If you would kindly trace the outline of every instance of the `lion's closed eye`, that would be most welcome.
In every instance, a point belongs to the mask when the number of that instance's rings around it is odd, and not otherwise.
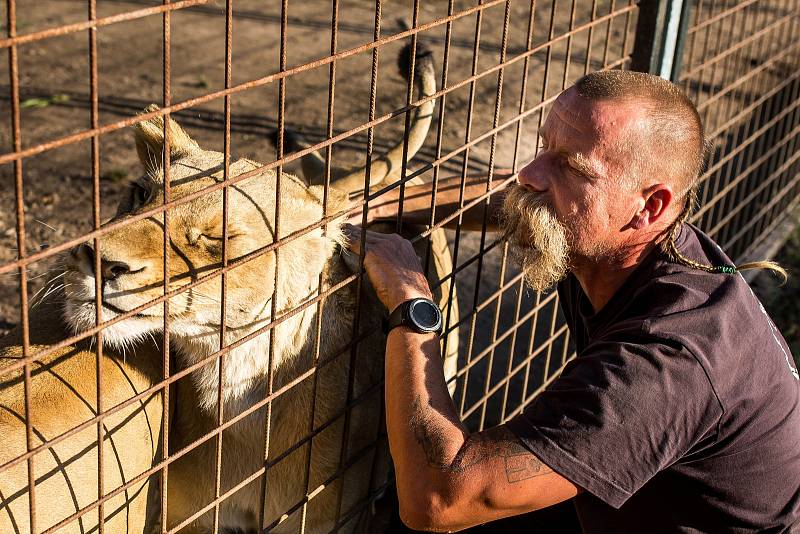
[[[223,237],[222,235],[212,235],[204,233],[199,235],[195,246],[201,246],[206,250],[209,255],[216,257],[222,255]],[[229,251],[234,241],[241,237],[242,234],[231,232],[227,236],[227,246],[229,247]]]

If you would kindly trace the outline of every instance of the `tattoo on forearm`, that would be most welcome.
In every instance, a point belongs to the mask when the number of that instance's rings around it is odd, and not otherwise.
[[[471,434],[452,460],[447,459],[445,437],[436,429],[435,425],[426,412],[430,409],[422,404],[421,397],[417,396],[411,406],[410,427],[416,440],[425,454],[428,465],[444,472],[461,473],[476,465],[498,458],[503,458],[506,479],[510,483],[514,483],[553,472],[521,444],[518,438],[506,426],[499,426],[477,433]]]

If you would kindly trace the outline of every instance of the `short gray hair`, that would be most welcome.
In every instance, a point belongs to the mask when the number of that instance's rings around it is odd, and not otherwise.
[[[577,81],[574,87],[581,97],[591,101],[615,100],[628,102],[635,101],[645,106],[648,126],[644,135],[639,135],[623,148],[634,161],[639,161],[650,176],[662,176],[670,181],[678,200],[684,199],[695,187],[706,161],[707,151],[702,122],[696,107],[678,86],[655,75],[631,71],[612,70],[589,73]]]

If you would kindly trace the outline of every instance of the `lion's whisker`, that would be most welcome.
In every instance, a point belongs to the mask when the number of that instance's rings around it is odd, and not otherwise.
[[[53,290],[59,286],[64,288],[63,284],[56,284],[48,286],[49,285],[45,284],[34,294],[29,301],[31,303],[30,308],[32,309],[46,298]],[[44,291],[46,291],[44,295],[38,300],[36,300],[38,295],[39,295]]]
[[[52,231],[57,232],[57,229],[42,221],[37,219],[34,219],[34,223],[35,222],[44,226]]]

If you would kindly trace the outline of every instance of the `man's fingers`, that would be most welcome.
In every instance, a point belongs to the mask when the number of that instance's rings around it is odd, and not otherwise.
[[[347,245],[350,250],[355,253],[360,253],[361,237],[364,231],[362,227],[347,223],[342,225],[342,231],[347,240]],[[366,243],[368,250],[371,244],[375,244],[388,238],[388,234],[384,234],[367,230],[366,233]]]

